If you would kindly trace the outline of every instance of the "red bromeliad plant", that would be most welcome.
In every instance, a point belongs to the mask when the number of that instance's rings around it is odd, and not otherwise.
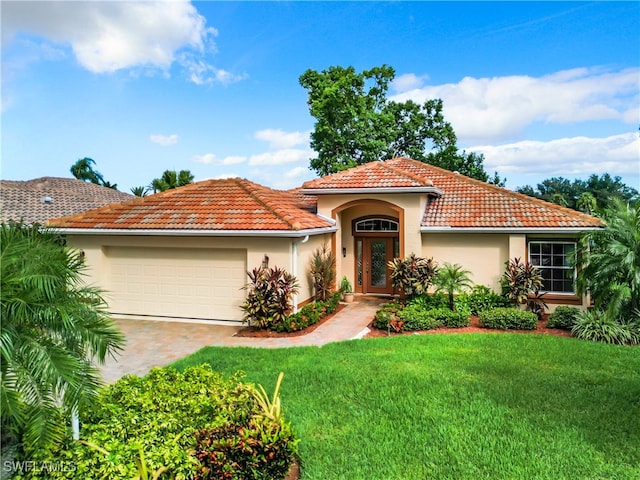
[[[426,293],[434,278],[437,273],[438,269],[436,262],[432,258],[428,259],[418,257],[413,253],[404,259],[396,258],[387,264],[391,271],[391,277],[394,289],[401,291],[407,298],[412,298]]]
[[[299,286],[296,277],[279,267],[268,268],[260,267],[252,270],[248,275],[250,280],[249,284],[245,287],[248,291],[247,298],[241,308],[244,312],[243,321],[254,322],[257,327],[264,328],[279,324],[285,320],[288,314],[292,310],[291,301],[292,296],[298,293]]]
[[[503,293],[510,301],[516,305],[527,305],[527,309],[535,313],[540,317],[547,306],[542,298],[545,293],[540,293],[543,283],[543,278],[539,269],[528,262],[522,262],[519,257],[506,262],[506,269],[502,276],[501,281]]]

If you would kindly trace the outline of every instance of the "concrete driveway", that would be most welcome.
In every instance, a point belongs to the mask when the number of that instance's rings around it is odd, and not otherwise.
[[[116,324],[126,336],[126,346],[117,359],[109,359],[101,368],[103,378],[106,383],[112,383],[126,374],[144,375],[154,366],[165,366],[196,351],[205,346],[273,348],[317,345],[358,338],[366,333],[365,329],[372,319],[384,299],[372,297],[363,297],[349,304],[329,320],[308,334],[296,337],[262,338],[236,337],[235,333],[242,327],[177,322],[122,319],[115,320]]]

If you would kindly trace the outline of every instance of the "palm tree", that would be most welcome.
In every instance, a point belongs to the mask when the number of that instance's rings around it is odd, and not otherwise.
[[[434,285],[436,286],[436,292],[445,292],[448,296],[450,309],[455,312],[454,293],[463,293],[472,288],[472,282],[469,276],[471,272],[463,269],[461,265],[446,263],[439,269],[434,281]]]
[[[143,197],[146,196],[149,190],[148,187],[144,186],[135,186],[137,187],[132,187],[130,190],[132,194],[139,197]]]
[[[87,156],[78,160],[71,166],[70,171],[74,177],[81,180],[88,181],[95,184],[102,185],[104,184],[104,179],[101,173],[94,169],[95,161]]]
[[[2,426],[13,431],[27,451],[43,448],[62,439],[64,432],[64,416],[90,402],[100,386],[99,372],[94,362],[103,363],[108,354],[112,356],[123,346],[124,337],[115,327],[107,314],[101,292],[82,283],[83,258],[82,253],[65,248],[62,238],[48,230],[12,223],[0,226],[1,315],[2,319],[0,341],[1,367],[1,392]]]
[[[588,192],[583,192],[578,198],[576,202],[576,208],[580,211],[590,215],[597,210],[597,203],[596,199],[592,193]]]
[[[605,211],[603,216],[607,226],[602,230],[590,232],[581,238],[578,258],[579,267],[577,284],[579,293],[590,292],[597,308],[604,309],[611,318],[629,317],[634,309],[640,309],[640,207],[626,204],[618,199],[612,199],[612,206]]]
[[[155,193],[164,191],[182,186],[193,183],[194,177],[189,170],[181,170],[179,173],[174,170],[165,170],[160,178],[156,178],[152,180],[150,187]]]

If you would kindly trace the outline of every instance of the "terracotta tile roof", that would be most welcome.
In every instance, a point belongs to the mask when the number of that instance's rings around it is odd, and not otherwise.
[[[398,168],[393,163],[377,161],[365,164],[330,175],[313,180],[304,183],[301,190],[313,190],[315,194],[322,190],[347,189],[382,189],[393,188],[418,189],[435,186],[428,177],[421,177],[406,169]]]
[[[431,199],[424,213],[421,227],[480,228],[568,228],[602,227],[603,223],[600,219],[566,208],[492,185],[424,163],[404,158],[399,158],[384,162],[390,166],[406,171],[413,175],[430,179],[437,188],[443,191],[442,197]]]
[[[207,180],[157,194],[51,221],[50,225],[62,228],[153,230],[159,229],[170,230],[221,230],[292,231],[331,227],[331,223],[301,208],[301,202],[292,194],[271,189],[240,178],[218,180]]]
[[[26,181],[0,180],[0,221],[5,222],[11,220],[18,221],[22,219],[27,224],[37,223],[42,224],[50,219],[74,214],[98,207],[131,199],[133,195],[72,178],[42,177]],[[43,201],[47,197],[51,199],[50,203]]]

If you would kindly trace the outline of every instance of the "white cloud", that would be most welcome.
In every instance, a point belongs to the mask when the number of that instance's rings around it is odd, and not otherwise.
[[[212,178],[218,180],[221,179],[225,179],[241,177],[237,174],[233,173],[224,173],[219,175],[218,175],[215,177]]]
[[[210,85],[216,83],[227,85],[243,80],[248,76],[245,74],[237,75],[222,69],[217,68],[201,60],[194,60],[185,56],[182,61],[183,67],[187,73],[187,77],[196,85]]]
[[[617,71],[606,71],[596,68],[584,68],[557,72],[553,74],[540,77],[522,76],[511,76],[488,78],[465,77],[460,82],[435,86],[424,86],[390,97],[392,100],[403,101],[410,99],[420,103],[433,98],[443,98],[445,117],[453,126],[459,138],[469,141],[502,141],[518,138],[526,126],[536,122],[566,124],[597,120],[618,120],[631,123],[638,122],[638,106],[640,99],[638,84],[639,68],[633,68]]]
[[[193,161],[199,163],[221,166],[235,165],[238,164],[246,162],[246,157],[242,156],[229,156],[222,158],[217,158],[216,154],[210,153],[205,154],[193,156]]]
[[[94,73],[109,73],[124,69],[141,68],[167,71],[175,61],[185,69],[190,80],[198,84],[209,84],[215,82],[226,84],[242,78],[205,62],[204,57],[215,52],[214,38],[217,34],[216,29],[206,26],[206,20],[188,0],[177,1],[109,2],[3,2],[3,44],[20,32],[38,36],[60,45],[69,45],[80,65]]]
[[[477,146],[467,150],[483,153],[485,157],[485,167],[488,172],[496,170],[503,174],[515,173],[520,174],[539,174],[544,171],[545,177],[558,176],[574,176],[585,177],[591,174],[607,174],[623,176],[639,176],[640,138],[636,132],[600,138],[581,137],[563,138],[545,142],[539,141],[525,141],[497,146]]]
[[[257,139],[269,142],[269,148],[274,149],[288,149],[300,145],[308,145],[310,132],[309,131],[303,132],[286,132],[280,129],[266,129],[255,132],[254,136]]]
[[[178,134],[172,134],[167,136],[159,134],[151,134],[150,137],[151,142],[156,143],[162,146],[169,146],[174,145],[178,143]]]
[[[296,167],[284,173],[284,178],[288,180],[296,179],[299,178],[304,175],[309,173],[309,168],[303,167]]]
[[[296,149],[282,149],[276,151],[253,155],[249,158],[249,165],[253,166],[264,165],[280,165],[300,162],[307,161],[310,156],[310,152],[308,150]]]
[[[404,74],[397,77],[392,81],[390,87],[395,91],[399,93],[407,92],[408,91],[421,88],[424,83],[429,77],[426,75],[418,76],[412,73]]]

